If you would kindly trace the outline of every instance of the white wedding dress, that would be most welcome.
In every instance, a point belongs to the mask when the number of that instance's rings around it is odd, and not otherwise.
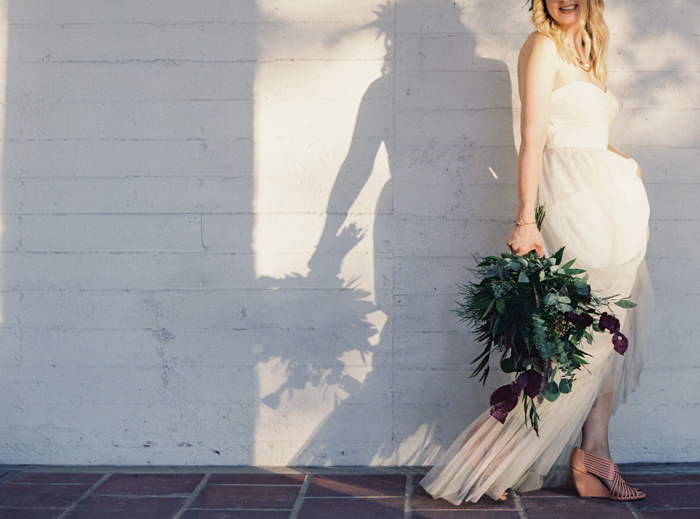
[[[486,411],[462,433],[422,480],[421,485],[435,498],[443,498],[455,504],[465,501],[477,501],[483,494],[498,499],[509,488],[522,491],[563,484],[568,473],[568,458],[579,437],[580,430],[597,396],[614,389],[613,410],[636,387],[643,362],[639,341],[641,328],[651,310],[652,296],[644,259],[648,236],[649,205],[643,184],[636,175],[637,163],[608,150],[609,127],[618,110],[618,102],[609,89],[604,91],[591,82],[575,81],[554,90],[551,99],[551,111],[539,190],[540,202],[545,204],[546,216],[541,230],[547,250],[552,253],[565,246],[564,261],[576,258],[574,267],[587,270],[592,289],[599,296],[630,296],[639,305],[633,310],[614,309],[630,345],[624,357],[614,352],[610,334],[596,334],[592,345],[582,344],[590,355],[588,369],[578,370],[571,394],[563,394],[553,403],[544,400],[537,408],[540,419],[539,438],[525,419],[522,405],[515,407],[502,425]]]

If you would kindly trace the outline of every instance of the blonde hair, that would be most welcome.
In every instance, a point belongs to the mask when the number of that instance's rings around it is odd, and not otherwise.
[[[580,15],[579,24],[581,31],[585,55],[590,56],[593,74],[604,82],[607,78],[607,68],[606,63],[609,32],[603,18],[604,0],[579,0]],[[533,0],[532,20],[538,32],[549,37],[555,42],[560,57],[570,64],[577,64],[576,58],[566,41],[563,31],[550,15],[547,10],[545,0]]]

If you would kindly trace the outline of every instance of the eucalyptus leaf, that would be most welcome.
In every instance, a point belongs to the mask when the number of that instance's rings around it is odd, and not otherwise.
[[[572,381],[569,379],[562,379],[560,382],[559,387],[559,391],[564,394],[568,394],[571,391],[572,387]]]
[[[633,302],[628,299],[623,299],[621,300],[616,302],[615,304],[620,307],[626,309],[633,308],[637,306],[637,304]]]
[[[523,283],[528,283],[530,282],[528,277],[525,273],[524,271],[520,271],[519,277],[518,278],[518,282]]]
[[[496,307],[499,313],[504,314],[505,312],[506,303],[504,299],[500,296],[496,301]]]
[[[557,295],[553,293],[549,293],[545,296],[544,300],[544,304],[546,305],[553,306],[557,304],[558,304],[559,300]]]
[[[556,382],[550,382],[547,386],[544,395],[548,401],[553,402],[559,397],[560,393],[559,388]]]
[[[512,356],[504,359],[500,362],[501,370],[505,373],[512,373],[516,371],[516,361]]]

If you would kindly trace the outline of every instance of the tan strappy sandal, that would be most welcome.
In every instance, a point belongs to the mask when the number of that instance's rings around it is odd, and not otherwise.
[[[580,498],[605,498],[618,501],[627,501],[643,499],[647,495],[642,491],[632,487],[623,480],[619,472],[617,465],[610,460],[594,455],[579,448],[574,448],[571,453],[570,464],[571,476]],[[601,479],[613,481],[609,490]]]

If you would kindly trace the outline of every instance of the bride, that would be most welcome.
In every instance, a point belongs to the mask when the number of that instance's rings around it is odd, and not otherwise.
[[[523,255],[534,249],[538,255],[565,247],[564,261],[576,258],[576,267],[588,271],[589,283],[598,296],[630,295],[639,305],[633,310],[618,312],[623,330],[631,345],[624,357],[614,354],[610,341],[599,334],[584,350],[591,355],[588,370],[581,370],[571,392],[554,401],[537,404],[540,417],[539,438],[527,423],[522,413],[513,411],[502,425],[486,411],[462,433],[420,483],[435,498],[441,497],[455,504],[465,501],[477,501],[483,494],[500,500],[509,488],[522,491],[563,484],[569,472],[580,497],[602,497],[617,500],[636,500],[646,495],[624,482],[611,458],[608,442],[608,423],[611,412],[637,384],[642,362],[638,329],[650,307],[651,297],[644,259],[648,234],[649,207],[638,164],[608,145],[609,127],[618,109],[617,101],[605,83],[608,30],[603,18],[604,0],[534,0],[532,17],[536,30],[526,40],[519,55],[518,68],[522,141],[518,156],[517,207],[514,226],[506,242],[513,253]],[[547,210],[541,233],[534,222],[537,197]]]

